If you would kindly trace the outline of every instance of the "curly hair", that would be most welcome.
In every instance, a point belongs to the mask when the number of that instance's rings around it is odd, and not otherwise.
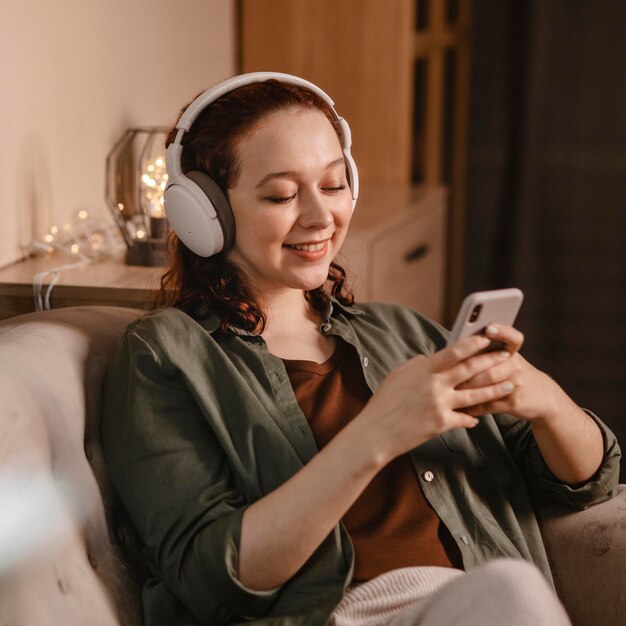
[[[246,85],[225,94],[202,111],[182,140],[183,148],[181,163],[183,172],[198,170],[206,173],[225,191],[237,181],[240,170],[237,152],[237,145],[263,117],[278,110],[294,107],[314,108],[323,112],[334,126],[334,118],[330,106],[316,94],[303,87],[272,80]],[[202,257],[189,250],[172,231],[168,240],[169,265],[162,277],[153,301],[153,307],[173,306],[197,317],[205,317],[213,313],[219,315],[221,331],[226,334],[232,333],[231,326],[260,334],[265,328],[267,317],[243,269],[227,259],[224,251],[210,257]],[[323,312],[332,295],[343,305],[353,305],[354,297],[347,283],[344,268],[332,261],[326,282],[319,287],[305,292],[305,297],[316,311]],[[166,146],[174,141],[176,132],[175,124],[167,135]]]

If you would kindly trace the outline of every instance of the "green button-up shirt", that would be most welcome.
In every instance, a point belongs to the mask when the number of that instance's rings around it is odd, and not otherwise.
[[[198,322],[176,308],[163,308],[141,318],[128,327],[109,372],[103,406],[102,429],[104,453],[111,480],[142,541],[152,575],[143,592],[144,619],[147,625],[233,624],[251,620],[256,624],[325,624],[351,578],[354,557],[351,540],[340,522],[298,573],[278,589],[260,592],[245,588],[237,579],[242,516],[247,506],[271,492],[300,470],[318,451],[308,423],[298,405],[282,360],[268,352],[263,338],[247,333],[223,336],[216,315]],[[499,556],[532,560],[551,581],[548,562],[530,498],[558,501],[579,509],[610,498],[616,488],[620,453],[615,437],[595,416],[604,436],[604,461],[596,475],[584,485],[573,488],[556,480],[543,461],[528,423],[505,414],[485,415],[473,430],[457,429],[438,435],[409,453],[423,492],[458,544],[466,570]],[[408,308],[375,303],[344,307],[335,302],[328,310],[323,332],[340,337],[357,349],[367,384],[373,393],[389,372],[416,354],[430,354],[446,345],[446,331]]]

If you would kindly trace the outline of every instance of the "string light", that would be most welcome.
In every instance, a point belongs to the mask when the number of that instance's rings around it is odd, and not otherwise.
[[[95,220],[86,209],[79,209],[72,217],[71,221],[66,223],[60,228],[54,224],[47,233],[43,235],[42,239],[33,243],[34,250],[39,250],[49,253],[56,251],[64,251],[85,260],[117,254],[124,246],[116,227],[108,222],[104,224]],[[145,230],[140,237],[146,236]]]
[[[148,202],[147,211],[149,216],[155,218],[164,218],[165,214],[163,202],[163,193],[167,184],[168,176],[166,172],[165,163],[164,159],[160,156],[145,162],[141,179],[143,195]]]

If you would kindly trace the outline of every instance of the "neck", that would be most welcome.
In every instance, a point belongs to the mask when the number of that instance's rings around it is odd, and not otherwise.
[[[265,298],[265,308],[267,312],[267,323],[262,335],[270,352],[280,358],[313,361],[319,363],[325,362],[332,354],[335,348],[335,339],[320,333],[321,316],[306,300],[303,291],[292,290],[292,294],[277,298],[269,299]]]
[[[320,325],[320,315],[314,310],[306,299],[303,290],[290,289],[278,293],[264,294],[264,306],[267,313],[267,324],[263,335],[271,335],[288,334],[296,330],[313,324]]]

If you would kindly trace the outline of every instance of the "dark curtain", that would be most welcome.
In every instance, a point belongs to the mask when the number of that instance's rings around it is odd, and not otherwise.
[[[626,60],[626,2],[619,0],[474,0],[468,203],[466,231],[465,291],[520,286],[526,297],[517,325],[526,335],[523,356],[556,379],[579,404],[593,410],[614,430],[623,449],[626,445],[626,86],[624,67]],[[626,467],[620,480],[626,483]]]

